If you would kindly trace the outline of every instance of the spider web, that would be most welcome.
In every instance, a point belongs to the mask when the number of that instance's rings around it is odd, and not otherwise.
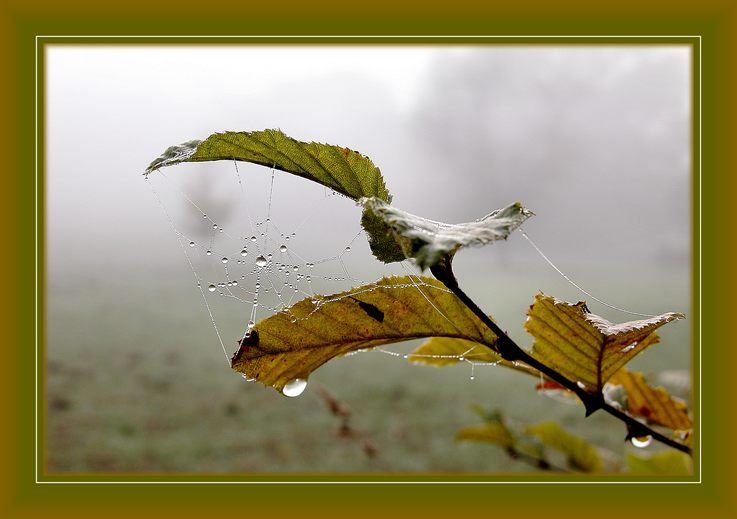
[[[240,340],[248,336],[257,322],[278,312],[289,313],[293,304],[310,297],[316,311],[321,306],[348,298],[371,288],[376,280],[390,275],[409,276],[412,283],[394,288],[419,291],[435,312],[450,322],[425,293],[438,287],[423,283],[412,260],[386,265],[373,258],[364,232],[360,226],[360,210],[353,201],[332,190],[285,173],[235,161],[200,164],[182,164],[171,170],[160,170],[146,178],[154,196],[169,223],[193,276],[193,284],[202,301],[227,365]],[[608,307],[631,314],[648,316],[617,307],[593,296],[560,270],[522,229],[521,234],[541,258],[576,289]],[[499,364],[476,360],[473,346],[466,353],[445,355],[413,354],[414,358],[454,359],[470,366],[470,380],[475,380],[475,367],[482,366],[490,367]],[[383,346],[347,354],[375,352],[406,360],[409,355]],[[333,295],[349,290],[344,296]]]
[[[198,292],[228,366],[239,341],[248,335],[257,322],[278,312],[288,312],[293,304],[310,297],[317,308],[355,295],[361,290],[371,290],[372,283],[385,276],[409,276],[413,283],[396,288],[419,291],[428,304],[443,318],[449,320],[427,297],[426,292],[439,288],[423,283],[411,259],[390,266],[373,259],[364,231],[360,228],[360,210],[353,201],[331,190],[288,174],[245,163],[220,162],[203,164],[183,164],[169,170],[160,170],[147,177],[147,181],[170,226],[193,276],[194,297]],[[457,355],[423,355],[443,359],[453,358],[470,366],[472,381],[477,365],[492,366],[496,364],[475,361],[473,352]],[[375,352],[406,360],[408,355],[385,346],[349,354]],[[348,290],[352,292],[341,296],[332,296]]]

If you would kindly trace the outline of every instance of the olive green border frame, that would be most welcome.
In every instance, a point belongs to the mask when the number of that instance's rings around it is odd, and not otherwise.
[[[207,13],[207,6],[182,2],[165,9],[132,1],[118,13],[69,4],[40,8],[36,5],[13,6],[1,14],[2,63],[10,81],[3,102],[8,121],[3,126],[5,204],[1,205],[11,253],[3,256],[9,284],[2,314],[7,335],[0,389],[6,423],[2,430],[0,510],[4,517],[34,517],[38,515],[110,516],[136,514],[165,515],[213,515],[228,511],[255,514],[294,513],[325,516],[385,513],[440,516],[478,511],[567,517],[596,510],[597,516],[639,512],[644,516],[689,514],[730,517],[737,509],[733,495],[735,451],[730,436],[735,420],[730,403],[729,368],[736,359],[726,334],[729,321],[727,296],[734,284],[729,226],[730,194],[735,192],[733,176],[736,104],[729,94],[737,89],[733,70],[737,15],[729,1],[705,1],[693,6],[672,2],[654,6],[624,0],[613,7],[561,2],[531,6],[522,0],[513,7],[478,7],[457,1],[452,10],[426,2],[420,8],[379,1],[369,10],[311,3],[289,10],[286,1],[279,2],[282,14],[238,4],[218,13]],[[633,485],[585,484],[553,485],[445,485],[436,491],[433,485],[396,484],[360,485],[183,485],[130,483],[125,485],[43,484],[35,483],[35,367],[36,297],[42,302],[43,292],[30,290],[35,277],[36,211],[35,161],[36,147],[35,88],[35,43],[37,35],[210,34],[308,34],[348,35],[375,34],[522,35],[597,35],[595,42],[606,42],[606,35],[680,35],[701,37],[701,133],[694,132],[694,151],[701,150],[701,175],[694,186],[694,210],[701,210],[703,236],[694,226],[694,274],[696,282],[702,260],[702,293],[695,292],[693,322],[700,322],[703,330],[702,431],[702,483]],[[351,43],[367,43],[367,39],[352,37]],[[384,41],[408,43],[403,37]],[[337,43],[336,38],[311,43]],[[654,43],[654,39],[644,38],[638,43]],[[278,25],[265,24],[277,16]],[[158,37],[145,43],[163,43]],[[480,43],[469,37],[462,43]],[[223,37],[218,43],[234,43]],[[437,43],[434,37],[422,42]]]

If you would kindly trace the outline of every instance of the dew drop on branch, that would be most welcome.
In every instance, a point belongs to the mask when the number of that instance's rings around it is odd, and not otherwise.
[[[637,437],[632,437],[630,440],[633,446],[640,448],[644,448],[650,445],[652,441],[652,436],[648,435],[647,436]]]

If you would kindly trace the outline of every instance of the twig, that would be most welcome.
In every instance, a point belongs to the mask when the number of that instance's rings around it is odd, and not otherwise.
[[[431,267],[431,273],[458,297],[497,337],[495,352],[507,361],[520,361],[536,369],[546,376],[575,393],[583,403],[586,411],[586,416],[590,416],[594,412],[601,409],[622,421],[628,426],[628,439],[634,436],[649,436],[662,443],[685,453],[691,455],[691,448],[682,444],[654,430],[630,416],[606,403],[601,392],[589,393],[574,382],[569,380],[561,374],[533,357],[519,346],[470,299],[460,288],[452,270],[452,257],[446,256],[441,262]]]
[[[340,419],[341,423],[338,429],[338,436],[345,438],[355,438],[359,440],[364,454],[369,458],[375,458],[378,454],[378,449],[369,435],[353,428],[350,423],[351,412],[348,406],[331,393],[321,384],[314,382],[313,389],[325,403],[332,414]]]

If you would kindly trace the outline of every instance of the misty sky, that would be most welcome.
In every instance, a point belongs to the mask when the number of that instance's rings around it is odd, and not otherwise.
[[[537,214],[524,227],[548,253],[564,264],[592,262],[629,264],[652,270],[663,264],[678,266],[687,277],[690,242],[690,56],[687,47],[641,46],[600,47],[256,46],[59,46],[47,48],[46,195],[48,262],[52,274],[73,269],[115,268],[116,272],[184,261],[166,219],[141,174],[150,161],[170,145],[222,131],[279,128],[294,138],[342,145],[365,153],[380,167],[397,206],[432,219],[453,222],[473,220],[518,199]],[[182,185],[227,212],[236,184],[212,163],[169,167],[168,176],[181,171]],[[525,261],[535,255],[519,239],[489,251],[488,261]],[[358,226],[358,210],[345,203],[345,217],[334,217],[335,226]],[[285,189],[301,189],[299,183],[279,183]]]

